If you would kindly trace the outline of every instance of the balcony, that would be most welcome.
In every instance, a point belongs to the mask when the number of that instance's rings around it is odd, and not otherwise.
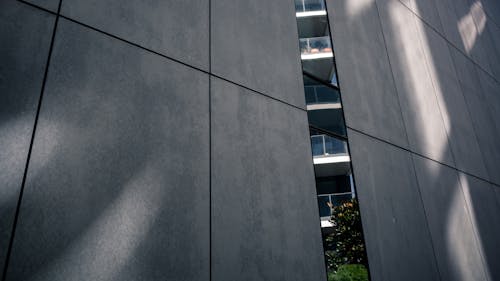
[[[340,96],[338,90],[331,87],[320,84],[306,85],[306,79],[304,79],[304,87],[306,99],[307,110],[335,109],[341,109]]]
[[[333,53],[332,48],[329,36],[321,36],[323,37],[303,38],[299,39],[299,42],[301,54],[301,60],[310,60],[326,58],[333,58]]]
[[[347,144],[346,142],[328,135],[313,135],[311,138],[312,151],[316,177],[324,177],[331,176],[346,175],[350,173],[350,157],[348,154]]]
[[[354,198],[354,194],[351,192],[344,192],[342,193],[322,194],[318,194],[318,202],[321,221],[321,227],[331,227],[334,225],[330,222],[331,216],[331,211],[328,205],[330,202],[333,206],[337,206],[345,202],[347,202]]]
[[[346,142],[330,136],[326,135],[311,135],[312,152],[314,157],[326,157],[338,155],[347,155],[347,146]]]
[[[324,2],[323,0],[295,0],[296,17],[298,18],[322,15],[326,15],[326,11],[325,7]]]

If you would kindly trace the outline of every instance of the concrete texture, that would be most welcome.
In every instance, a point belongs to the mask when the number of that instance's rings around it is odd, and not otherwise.
[[[305,109],[305,101],[301,76],[301,70],[300,57],[297,39],[298,37],[294,6],[291,1],[277,1],[257,0],[251,1],[213,0],[211,10],[211,50],[212,54],[211,61],[212,73],[265,94]]]
[[[423,40],[418,25],[422,24],[410,10],[398,1],[388,0],[378,0],[377,4],[380,11],[380,16],[389,56],[400,100],[403,116],[411,150],[431,158],[450,165],[454,164],[441,112],[436,97],[435,85],[433,83],[430,72],[430,66],[426,63],[425,50],[428,46],[427,42]]]
[[[119,37],[196,67],[208,70],[209,58],[209,0],[203,0],[163,1],[159,0],[142,1],[122,0],[101,1],[97,0],[64,0],[60,11],[64,15]]]
[[[320,230],[306,113],[298,109],[288,106],[219,79],[213,77],[211,90],[212,100],[212,252],[212,279],[220,281],[227,280],[326,280]]]
[[[417,178],[428,223],[442,280],[466,281],[471,280],[487,280],[479,245],[476,238],[475,231],[470,218],[467,205],[463,194],[457,171],[427,159],[417,156],[413,156]]]
[[[60,18],[51,64],[19,218],[7,280],[209,280],[209,169],[208,76],[192,69],[71,22]]]
[[[482,153],[483,159],[489,175],[489,179],[500,184],[500,174],[497,172],[500,165],[500,148],[497,143],[500,143],[500,132],[491,104],[483,90],[479,77],[478,70],[472,61],[468,59],[462,54],[456,50],[450,48],[461,86],[473,124],[480,149]]]
[[[434,29],[443,34],[443,29],[439,15],[436,2],[441,0],[408,0],[410,3],[406,5],[409,8],[416,14],[424,21],[430,25]],[[400,1],[404,3],[404,1]]]
[[[457,18],[455,25],[458,29],[465,47],[466,53],[471,56],[471,58],[490,74],[492,74],[492,70],[490,64],[490,59],[487,50],[490,44],[487,32],[484,32],[484,23],[481,21],[486,20],[482,6],[470,0],[454,0],[453,4],[456,12]]]
[[[415,175],[410,153],[351,130],[348,130],[354,174],[356,178],[357,192],[359,199],[371,273],[373,281],[384,280],[440,280],[430,235]]]
[[[500,188],[479,179],[460,173],[460,180],[464,193],[476,233],[478,238],[479,248],[482,252],[487,267],[486,271],[490,280],[500,280],[500,250],[500,240],[497,238],[500,237],[500,225],[494,222],[498,221],[498,215],[500,211]]]
[[[500,131],[500,84],[489,75],[487,73],[476,67],[480,83],[487,102],[489,103],[491,112],[495,121],[497,127],[497,131]]]
[[[493,76],[495,77],[497,81],[500,81],[500,27],[493,22],[487,17],[485,23],[485,29],[483,33],[491,40],[488,50],[488,56],[490,60],[490,64],[492,71]]]
[[[56,13],[57,13],[59,2],[61,0],[23,0],[27,2],[43,8],[53,12]],[[7,0],[10,1],[12,0]]]
[[[436,6],[440,17],[443,28],[444,34],[443,34],[455,47],[459,48],[462,52],[467,53],[466,44],[463,40],[458,25],[460,19],[457,14],[455,9],[456,1],[452,0],[443,0],[441,1],[435,1]],[[475,27],[472,18],[468,18],[463,24],[464,32],[463,34],[466,35],[465,31],[466,23],[468,28],[473,30]]]
[[[500,59],[500,54],[494,50],[494,38],[489,34],[490,25],[495,25],[487,13],[492,10],[485,6],[481,1],[465,0],[458,0],[454,1],[448,0],[441,1],[435,1],[436,6],[439,13],[443,28],[443,35],[457,48],[469,56],[485,70],[492,75],[499,75],[500,70],[497,64]]]
[[[384,40],[376,7],[374,2],[366,0],[360,1],[338,1],[328,0],[327,4],[335,49],[337,64],[341,86],[343,103],[347,125],[401,146],[408,147],[408,143],[402,117],[398,99],[385,46]]]
[[[13,221],[21,187],[39,99],[41,91],[55,17],[49,14],[13,0],[0,1],[0,54],[0,176],[0,268],[3,268],[12,228]]]
[[[453,48],[438,34],[426,25],[421,24],[417,26],[426,43],[424,48],[425,58],[434,87],[436,91],[436,96],[440,111],[443,117],[444,123],[453,157],[457,168],[483,178],[487,179],[488,175],[478,143],[477,139],[468,109],[462,92],[457,74],[450,52],[449,48]]]
[[[485,10],[487,15],[491,21],[492,21],[498,26],[500,26],[500,4],[498,1],[494,0],[480,0],[479,2],[481,3]]]

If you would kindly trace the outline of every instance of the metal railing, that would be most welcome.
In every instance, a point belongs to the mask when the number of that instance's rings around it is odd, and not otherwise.
[[[311,138],[311,143],[313,156],[339,155],[339,154],[343,155],[347,155],[347,144],[346,142],[330,136],[326,135],[312,135]]]
[[[328,207],[328,203],[332,204],[333,206],[337,206],[354,198],[354,196],[352,192],[345,192],[341,193],[323,194],[318,194],[318,201],[320,212],[320,217],[330,217],[331,215],[331,210],[329,206]]]
[[[299,39],[299,43],[301,54],[302,55],[328,54],[333,54],[331,43],[329,36],[322,36],[324,37],[303,38]]]
[[[306,97],[306,104],[310,105],[310,104],[333,103],[340,103],[340,98],[338,90],[334,89],[334,88],[322,85],[311,85],[307,86],[304,86],[305,93]]]

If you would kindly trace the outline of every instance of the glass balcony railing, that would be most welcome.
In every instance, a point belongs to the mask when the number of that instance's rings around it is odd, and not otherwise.
[[[331,215],[331,210],[329,206],[329,202],[332,206],[337,206],[342,204],[342,203],[350,201],[353,197],[353,196],[352,192],[345,192],[343,193],[323,194],[319,194],[318,197],[318,202],[320,214],[320,217],[328,217],[328,219]]]
[[[302,59],[312,59],[329,57],[333,57],[333,53],[331,43],[329,36],[322,36],[324,37],[304,38],[299,39],[300,50]]]
[[[306,104],[308,105],[317,104],[321,104],[340,103],[340,98],[338,90],[332,88],[324,85],[319,84],[317,85],[305,85],[304,87],[306,98]]]
[[[325,7],[324,2],[323,0],[295,0],[295,4],[296,12],[298,13],[305,12],[324,11],[325,11]]]
[[[320,156],[335,155],[347,155],[347,144],[346,142],[330,136],[326,135],[312,135],[311,138],[312,152],[314,157]]]

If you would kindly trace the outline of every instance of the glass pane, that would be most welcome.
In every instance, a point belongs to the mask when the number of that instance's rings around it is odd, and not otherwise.
[[[350,193],[348,194],[335,194],[331,195],[332,204],[335,206],[338,206],[344,203],[349,202],[350,202],[352,198],[352,194]]]
[[[326,109],[310,110],[307,112],[310,125],[342,136],[346,136],[346,131],[343,117],[343,113],[341,108],[334,108],[332,109]]]
[[[340,96],[338,90],[330,86],[325,85],[316,80],[304,75],[304,88],[306,95],[306,102],[308,105],[313,104],[332,104],[332,106],[340,107]]]
[[[329,136],[325,136],[325,154],[347,154],[347,146],[345,142],[336,138]]]
[[[299,44],[301,53],[301,59],[309,59],[325,57],[332,57],[333,55],[330,39],[327,35],[322,37],[303,38],[299,40]]]
[[[342,193],[351,192],[350,177],[345,175],[330,177],[322,178],[317,178],[316,181],[317,190],[318,194],[327,194]]]
[[[311,136],[311,141],[313,156],[317,156],[325,154],[324,153],[324,140],[323,135],[317,135],[315,136]]]
[[[330,200],[329,195],[318,195],[318,203],[319,207],[320,217],[329,217],[331,214],[330,208],[327,203],[331,201]]]

